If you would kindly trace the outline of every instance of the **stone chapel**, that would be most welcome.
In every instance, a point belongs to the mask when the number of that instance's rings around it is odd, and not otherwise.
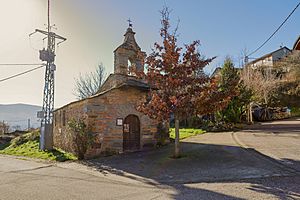
[[[68,128],[68,121],[72,119],[77,119],[82,118],[89,129],[95,137],[94,142],[88,150],[85,156],[86,158],[99,156],[114,153],[121,153],[131,151],[137,151],[156,146],[158,142],[163,140],[168,141],[168,134],[165,136],[157,132],[160,130],[161,124],[136,110],[138,103],[145,99],[151,87],[142,80],[138,79],[130,73],[130,68],[143,71],[144,67],[142,62],[146,55],[138,45],[135,39],[135,33],[130,25],[124,36],[124,41],[114,52],[114,73],[110,74],[96,95],[90,97],[82,100],[70,103],[54,111],[53,130],[53,142],[54,146],[69,152],[74,152],[72,136]]]

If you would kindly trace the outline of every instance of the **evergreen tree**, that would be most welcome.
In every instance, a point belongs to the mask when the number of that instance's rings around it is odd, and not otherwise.
[[[221,70],[220,85],[221,90],[230,91],[232,92],[232,98],[226,109],[225,109],[219,113],[224,121],[226,122],[230,122],[237,123],[241,122],[242,115],[245,113],[250,102],[251,101],[252,93],[249,89],[247,89],[243,82],[243,81],[240,80],[238,69],[235,68],[233,63],[231,59],[230,58],[226,58],[226,59]]]

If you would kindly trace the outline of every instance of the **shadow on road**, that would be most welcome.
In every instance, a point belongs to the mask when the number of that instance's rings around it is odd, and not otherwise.
[[[250,151],[240,147],[234,146],[182,142],[183,157],[179,159],[175,159],[169,158],[173,151],[173,144],[154,151],[140,152],[119,155],[83,161],[83,164],[94,168],[103,174],[110,173],[122,176],[158,186],[164,186],[171,187],[175,192],[172,196],[173,199],[193,199],[197,197],[207,199],[243,199],[238,197],[228,195],[205,189],[193,188],[186,185],[190,183],[249,183],[250,187],[247,189],[260,193],[271,194],[276,196],[281,199],[291,199],[294,197],[300,197],[300,179],[299,174],[290,169],[286,169],[282,166],[276,165],[276,161],[271,158],[265,159],[258,155],[253,154],[253,149]]]

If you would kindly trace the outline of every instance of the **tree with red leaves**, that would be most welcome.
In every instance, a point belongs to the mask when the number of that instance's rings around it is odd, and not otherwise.
[[[214,112],[219,108],[225,107],[230,99],[226,92],[219,91],[217,80],[211,79],[206,75],[203,70],[214,58],[208,59],[204,59],[197,50],[198,46],[200,45],[199,41],[195,41],[183,48],[177,46],[177,27],[174,32],[170,34],[170,23],[169,16],[170,12],[168,8],[164,8],[161,12],[161,23],[162,27],[160,31],[160,35],[163,43],[162,45],[155,43],[153,51],[146,59],[147,69],[147,73],[141,72],[136,75],[147,81],[152,88],[149,95],[148,101],[144,102],[138,106],[138,110],[144,113],[154,119],[161,121],[169,120],[172,113],[175,119],[175,147],[174,158],[180,157],[179,138],[179,121],[189,116],[193,116],[199,114],[206,114]]]

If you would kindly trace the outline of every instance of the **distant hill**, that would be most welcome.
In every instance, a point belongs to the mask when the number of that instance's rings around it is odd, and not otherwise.
[[[28,119],[30,119],[30,124],[31,128],[36,128],[40,126],[40,123],[37,118],[37,111],[40,111],[42,108],[39,106],[24,104],[13,104],[1,105],[0,103],[0,121],[4,121],[8,123],[10,126],[12,131],[17,129],[20,130],[24,130],[28,128]]]

